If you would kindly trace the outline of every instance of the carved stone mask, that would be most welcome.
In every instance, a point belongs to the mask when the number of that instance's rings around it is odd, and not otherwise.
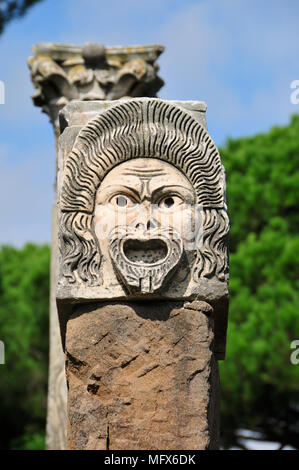
[[[190,242],[190,237],[194,236],[194,216],[195,194],[191,184],[182,172],[170,164],[154,158],[138,158],[120,164],[109,172],[103,180],[96,194],[96,200],[94,221],[95,233],[104,258],[110,259],[115,270],[118,275],[130,291],[145,293],[150,293],[158,290],[171,275],[179,264],[186,243]]]
[[[193,115],[175,104],[156,99],[140,98],[103,105],[106,110],[89,121],[79,132],[70,153],[65,155],[65,160],[61,166],[63,172],[59,179],[60,235],[60,250],[62,258],[60,285],[76,289],[91,288],[83,295],[92,296],[93,288],[97,289],[97,298],[120,297],[129,293],[155,293],[172,296],[176,298],[187,297],[205,289],[205,285],[214,282],[226,282],[228,277],[227,248],[228,220],[225,201],[224,171],[217,148],[204,128]],[[167,280],[177,268],[176,274],[168,284]],[[193,225],[201,230],[199,238]],[[192,247],[186,248],[186,243],[193,242]],[[66,290],[63,295],[71,295]]]
[[[228,241],[229,223],[225,199],[225,174],[218,151],[207,131],[196,103],[182,102],[169,102],[154,98],[140,98],[108,102],[76,102],[65,107],[60,121],[68,124],[60,137],[58,163],[59,242],[61,263],[57,292],[57,302],[145,298],[168,299],[179,301],[187,299],[205,299],[215,306],[215,347],[222,358],[224,353],[227,315],[228,281]]]

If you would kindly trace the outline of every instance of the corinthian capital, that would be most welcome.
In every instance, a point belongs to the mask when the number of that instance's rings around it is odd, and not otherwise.
[[[33,57],[28,58],[28,63],[31,73],[31,79],[37,91],[33,96],[34,105],[41,107],[43,112],[48,114],[56,132],[58,131],[58,113],[69,102],[75,100],[92,101],[97,100],[113,100],[125,97],[155,97],[159,89],[163,86],[164,82],[157,74],[159,67],[155,62],[164,49],[164,46],[156,45],[124,47],[123,46],[107,47],[100,43],[88,43],[81,47],[49,43],[40,43],[32,47]]]

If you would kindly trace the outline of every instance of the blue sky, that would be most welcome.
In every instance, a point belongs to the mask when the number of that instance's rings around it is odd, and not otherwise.
[[[91,41],[99,41],[107,45],[125,45],[158,43],[166,46],[166,50],[159,60],[160,74],[166,83],[158,95],[165,99],[196,99],[205,101],[208,106],[207,118],[209,131],[217,145],[222,145],[228,136],[235,137],[251,135],[268,130],[273,125],[283,125],[288,122],[290,114],[299,112],[299,106],[290,103],[291,82],[299,78],[299,0],[156,0],[45,0],[31,9],[25,18],[12,22],[0,38],[0,55],[1,59],[0,78],[5,83],[6,101],[0,108],[0,242],[21,246],[28,241],[41,243],[51,241],[51,208],[54,198],[53,186],[55,153],[53,132],[46,116],[33,106],[30,97],[33,91],[26,62],[31,46],[38,42],[59,42],[79,45]]]

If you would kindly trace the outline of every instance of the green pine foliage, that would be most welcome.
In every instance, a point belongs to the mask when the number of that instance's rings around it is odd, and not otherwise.
[[[221,364],[222,399],[222,435],[226,446],[238,444],[238,429],[243,428],[259,431],[261,438],[298,447],[299,407],[299,366],[290,363],[290,343],[295,339],[299,339],[299,238],[298,233],[299,221],[298,206],[299,184],[299,116],[293,116],[289,126],[271,128],[270,133],[229,141],[221,153],[227,176],[227,197],[231,224],[230,247],[230,310],[226,361]]]
[[[38,449],[44,445],[46,405],[48,358],[48,316],[49,294],[49,268],[50,250],[48,246],[38,246],[30,244],[19,250],[9,246],[3,246],[0,252],[0,339],[5,343],[5,364],[0,366],[0,421],[1,425],[0,440],[0,449],[17,448],[30,448],[32,441]]]
[[[29,9],[35,4],[43,0],[0,0],[0,34],[2,34],[6,25],[11,21],[15,19],[23,17],[26,13],[28,9]]]

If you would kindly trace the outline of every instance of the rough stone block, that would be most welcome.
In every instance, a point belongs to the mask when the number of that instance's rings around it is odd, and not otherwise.
[[[212,449],[218,447],[219,390],[217,362],[213,354],[213,318],[212,309],[206,302],[197,302],[184,306],[170,302],[152,304],[130,303],[107,303],[103,305],[78,306],[68,320],[66,340],[67,373],[68,389],[69,449],[75,449]]]

